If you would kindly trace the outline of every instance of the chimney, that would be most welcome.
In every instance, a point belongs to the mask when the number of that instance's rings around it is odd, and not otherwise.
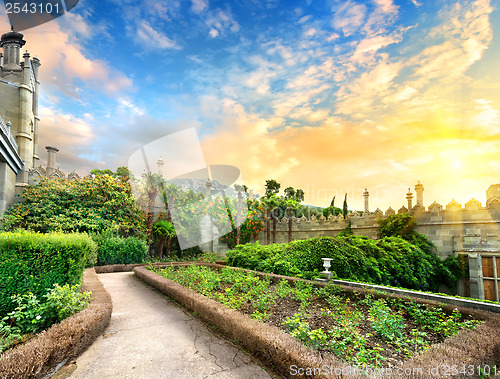
[[[46,146],[47,154],[48,154],[46,171],[47,175],[47,176],[51,176],[56,170],[56,154],[60,150],[56,148],[51,146]]]
[[[409,190],[407,194],[406,193],[406,198],[408,202],[408,212],[412,213],[411,212],[413,207],[412,208],[412,204],[413,194],[411,193],[411,189],[409,187]]]

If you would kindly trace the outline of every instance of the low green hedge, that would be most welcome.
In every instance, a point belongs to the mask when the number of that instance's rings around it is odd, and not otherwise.
[[[144,240],[134,237],[130,237],[126,238],[117,236],[110,233],[104,233],[91,236],[97,244],[97,265],[128,264],[141,263],[145,262],[148,255],[148,251],[146,243]]]
[[[457,265],[453,258],[443,261],[433,253],[426,252],[409,242],[399,237],[386,237],[380,240],[372,240],[363,236],[347,236],[345,237],[322,237],[305,240],[298,240],[283,244],[275,244],[264,246],[257,244],[240,245],[227,253],[228,263],[233,266],[284,275],[312,279],[319,276],[319,272],[324,271],[322,258],[332,258],[331,269],[339,279],[356,280],[373,284],[390,285],[412,289],[436,291],[441,283],[453,290],[459,275]]]
[[[88,258],[95,255],[96,245],[87,234],[71,234],[55,233],[43,234],[24,231],[0,233],[0,315],[4,315],[13,309],[14,305],[11,295],[31,293],[38,296],[44,296],[56,283],[62,286],[66,284],[73,285],[80,283],[83,271],[87,263]]]

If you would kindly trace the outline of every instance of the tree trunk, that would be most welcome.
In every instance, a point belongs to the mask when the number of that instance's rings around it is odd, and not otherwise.
[[[163,256],[163,249],[165,242],[165,238],[163,237],[161,237],[158,244],[158,258],[161,260]]]
[[[291,242],[292,240],[292,218],[293,214],[292,212],[292,208],[289,208],[288,213],[289,218],[288,221],[288,242]]]
[[[276,207],[273,211],[273,222],[272,226],[273,230],[272,233],[273,243],[276,243],[276,238],[277,226],[277,222],[278,220],[276,215],[277,211]]]
[[[270,243],[270,207],[266,208],[266,241],[269,246]]]
[[[168,237],[170,238],[167,238],[167,256],[170,257],[170,251],[171,247],[172,237]]]

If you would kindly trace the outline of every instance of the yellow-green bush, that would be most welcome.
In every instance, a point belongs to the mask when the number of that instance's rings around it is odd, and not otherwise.
[[[62,286],[66,284],[74,285],[80,283],[83,271],[89,257],[95,257],[96,245],[88,235],[79,233],[71,234],[55,233],[43,234],[24,231],[0,233],[0,317],[13,309],[14,304],[11,295],[31,293],[42,297],[56,283]]]

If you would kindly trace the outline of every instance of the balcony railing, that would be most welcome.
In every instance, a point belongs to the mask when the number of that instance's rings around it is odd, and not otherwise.
[[[18,146],[14,138],[11,133],[9,128],[4,122],[2,118],[0,116],[0,132],[8,139],[16,153],[18,150]]]

